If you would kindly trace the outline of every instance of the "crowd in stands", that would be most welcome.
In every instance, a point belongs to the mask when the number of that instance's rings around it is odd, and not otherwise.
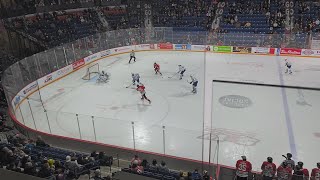
[[[169,169],[164,161],[162,161],[158,164],[157,160],[153,159],[151,164],[145,159],[141,160],[136,154],[133,159],[132,157],[131,163],[128,168],[124,168],[122,169],[123,171],[141,175],[143,176],[150,177],[158,179],[171,180],[209,180],[213,179],[209,175],[207,171],[204,171],[202,175],[196,168],[193,172],[186,172]]]
[[[192,30],[193,27],[196,30],[210,30],[212,22],[215,16],[216,7],[217,7],[215,2],[211,0],[196,1],[192,0],[179,1],[177,0],[171,0],[169,1],[153,1],[152,5],[154,10],[153,19],[154,26],[163,27],[183,27],[187,30]]]
[[[90,154],[78,153],[52,147],[45,143],[40,136],[34,141],[25,137],[20,134],[13,134],[7,135],[8,143],[0,143],[0,167],[9,170],[34,176],[56,180],[64,180],[77,178],[81,175],[86,174],[90,174],[90,171],[95,170],[95,174],[91,179],[98,180],[102,180],[100,171],[99,170],[100,166],[111,166],[113,162],[113,158],[108,156],[102,152],[94,152]],[[112,177],[107,177],[103,179],[109,179]]]
[[[25,32],[32,35],[36,38],[48,44],[49,47],[53,47],[62,44],[84,37],[88,36],[92,34],[96,34],[101,26],[101,22],[100,22],[98,17],[97,12],[92,9],[86,9],[73,12],[60,11],[47,13],[38,14],[34,16],[28,17],[20,17],[11,19],[5,24],[8,26],[13,26],[16,30]]]

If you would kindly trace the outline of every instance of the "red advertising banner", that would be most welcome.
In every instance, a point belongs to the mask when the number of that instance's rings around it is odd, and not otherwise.
[[[80,67],[85,64],[85,63],[84,59],[79,59],[81,60],[78,60],[73,63],[72,62],[72,66],[74,70],[79,68]]]
[[[287,48],[281,48],[280,51],[280,55],[301,55],[302,50],[301,49]]]
[[[159,49],[173,49],[173,44],[169,43],[159,43],[158,46]]]
[[[277,48],[270,48],[269,50],[269,54],[273,54],[274,56],[276,49]]]

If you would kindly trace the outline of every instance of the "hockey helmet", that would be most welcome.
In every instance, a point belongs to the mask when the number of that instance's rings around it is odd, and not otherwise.
[[[102,71],[102,74],[104,74],[104,71]]]
[[[282,164],[285,168],[288,164],[286,161],[283,161]]]
[[[267,160],[267,161],[271,163],[273,160],[273,158],[272,157],[268,157]]]
[[[301,167],[303,167],[303,162],[299,161],[297,164]]]
[[[318,162],[317,165],[318,168],[320,168],[320,162]]]
[[[291,153],[287,153],[287,158],[292,158],[292,154]]]

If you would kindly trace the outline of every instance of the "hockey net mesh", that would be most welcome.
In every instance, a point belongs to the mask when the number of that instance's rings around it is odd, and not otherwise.
[[[95,75],[93,74],[98,74],[100,72],[99,69],[99,64],[97,63],[92,65],[91,65],[87,68],[86,73],[82,78],[84,80],[89,80]]]

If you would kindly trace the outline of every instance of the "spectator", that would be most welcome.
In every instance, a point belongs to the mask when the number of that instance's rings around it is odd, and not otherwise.
[[[242,160],[238,160],[236,164],[236,180],[247,180],[250,172],[251,172],[252,168],[251,162],[247,161],[246,156],[241,156]]]
[[[319,180],[320,174],[320,161],[319,163],[318,161],[317,166],[316,168],[312,169],[311,176],[310,180]]]
[[[154,159],[153,158],[152,163],[150,166],[149,164],[149,168],[154,170],[157,171],[158,171],[158,169],[159,165],[158,165],[156,160]]]
[[[163,160],[158,168],[159,172],[164,173],[168,173],[169,171],[168,167],[167,167],[165,162]]]
[[[137,155],[135,155],[133,159],[132,157],[131,164],[131,165],[136,164],[136,165],[140,165],[141,163],[141,161]]]
[[[42,178],[44,178],[48,177],[52,175],[52,172],[50,168],[48,163],[44,163],[38,173],[38,176]]]
[[[141,166],[143,166],[143,168],[148,168],[149,166],[149,164],[147,160],[145,159],[143,159],[141,163]]]
[[[133,164],[131,167],[131,169],[134,173],[135,172],[139,174],[142,174],[144,170],[143,166],[137,164]]]
[[[273,158],[272,157],[268,157],[267,160],[268,161],[264,161],[261,167],[262,173],[262,179],[265,180],[272,180],[274,177],[276,173],[276,166],[273,162]]]
[[[96,169],[94,173],[94,176],[89,180],[103,180],[105,179],[101,178],[101,173],[100,169]]]
[[[41,136],[38,136],[36,142],[36,146],[44,147],[48,147],[50,145],[48,145],[42,140]]]
[[[203,175],[203,180],[210,180],[210,175],[209,177],[208,171],[204,170]]]
[[[285,160],[277,169],[277,176],[279,180],[290,180],[292,177],[292,168],[288,166],[287,162]]]
[[[293,176],[292,180],[308,180],[309,178],[309,171],[307,169],[303,168],[303,162],[298,162],[294,170]]]
[[[36,169],[33,163],[32,162],[28,162],[25,164],[24,173],[29,175],[36,176]]]
[[[201,180],[201,176],[198,171],[198,169],[195,169],[193,173],[192,174],[192,179],[195,180]]]
[[[75,173],[80,170],[81,166],[81,165],[78,164],[76,160],[74,161],[72,161],[70,156],[66,156],[66,161],[64,165],[66,170],[68,170],[68,177],[73,177],[77,174]]]

